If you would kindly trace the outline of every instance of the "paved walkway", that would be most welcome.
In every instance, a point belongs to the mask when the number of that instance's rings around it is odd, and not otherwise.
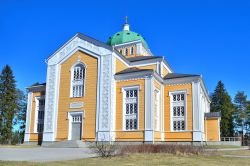
[[[94,157],[96,156],[92,149],[86,148],[48,148],[38,147],[36,148],[0,148],[0,160],[9,161],[24,161],[43,162],[54,161],[71,160]]]

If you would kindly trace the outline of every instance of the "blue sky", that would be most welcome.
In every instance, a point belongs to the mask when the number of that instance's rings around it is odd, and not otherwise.
[[[5,64],[9,64],[13,69],[17,82],[18,87],[23,90],[28,86],[38,81],[45,82],[46,76],[46,68],[45,59],[60,47],[65,42],[78,32],[85,34],[105,42],[114,33],[121,30],[126,14],[129,18],[129,23],[132,30],[141,34],[146,40],[152,52],[156,55],[161,55],[165,57],[176,73],[183,73],[202,74],[209,92],[213,91],[218,81],[222,80],[230,94],[234,96],[238,90],[244,90],[250,100],[250,7],[250,1],[246,0],[233,1],[235,0],[183,1],[178,0],[174,1],[167,0],[165,1],[139,1],[131,0],[121,1],[117,0],[105,1],[50,1],[0,0],[0,68],[2,69]]]

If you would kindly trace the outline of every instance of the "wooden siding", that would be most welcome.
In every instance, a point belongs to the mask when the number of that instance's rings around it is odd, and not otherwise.
[[[144,127],[145,129],[144,122],[145,98],[144,100],[145,92],[145,80],[143,79],[139,80],[133,80],[117,82],[116,85],[116,130],[119,132],[116,132],[116,140],[121,141],[143,141],[144,137]],[[138,98],[139,104],[139,111],[138,115],[139,119],[139,130],[137,131],[121,131],[123,130],[122,126],[123,120],[123,99],[122,88],[127,86],[138,86],[140,87],[139,94],[139,100]]]
[[[116,59],[116,72],[119,72],[126,69],[127,68],[129,67],[126,65],[117,58]]]
[[[69,125],[68,116],[68,112],[75,111],[79,111],[84,110],[85,114],[85,118],[83,120],[83,129],[82,133],[83,133],[82,139],[91,141],[95,140],[96,124],[96,116],[97,94],[97,88],[98,66],[98,62],[97,58],[80,51],[78,51],[64,62],[61,66],[60,78],[59,97],[58,114],[56,139],[57,141],[62,140],[68,139],[68,133]],[[80,61],[86,65],[85,86],[85,96],[78,98],[70,98],[71,75],[70,71],[72,66],[77,62],[80,57]],[[71,102],[84,102],[83,108],[75,109],[70,109],[69,106]]]
[[[193,117],[192,104],[192,84],[184,84],[180,85],[170,85],[172,86],[165,85],[164,88],[164,112],[165,112],[164,116],[164,120],[165,124],[164,123],[165,135],[165,141],[192,141],[192,131],[193,125],[192,121]],[[171,132],[170,129],[170,99],[169,92],[173,91],[177,91],[178,90],[187,90],[187,104],[186,108],[187,112],[186,114],[187,118],[187,131],[183,132]]]
[[[35,126],[35,113],[36,109],[35,111],[36,107],[36,97],[44,96],[44,92],[33,92],[32,95],[32,106],[30,120],[30,139],[28,140],[33,141],[38,141],[39,137],[38,139],[38,133],[35,133],[34,124]]]
[[[205,121],[206,133],[207,141],[219,141],[219,119],[217,118],[213,118],[215,119],[206,119]]]

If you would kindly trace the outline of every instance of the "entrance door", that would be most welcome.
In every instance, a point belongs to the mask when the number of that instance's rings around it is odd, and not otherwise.
[[[82,130],[82,115],[72,115],[72,131],[71,140],[81,140]]]

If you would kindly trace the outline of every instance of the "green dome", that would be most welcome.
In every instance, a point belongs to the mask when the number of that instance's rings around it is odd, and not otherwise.
[[[141,41],[146,48],[148,48],[148,46],[146,42],[143,37],[139,34],[135,32],[127,30],[123,30],[123,31],[118,32],[113,35],[113,36],[108,39],[107,44],[112,46],[115,45],[121,44],[134,41],[141,40]]]

